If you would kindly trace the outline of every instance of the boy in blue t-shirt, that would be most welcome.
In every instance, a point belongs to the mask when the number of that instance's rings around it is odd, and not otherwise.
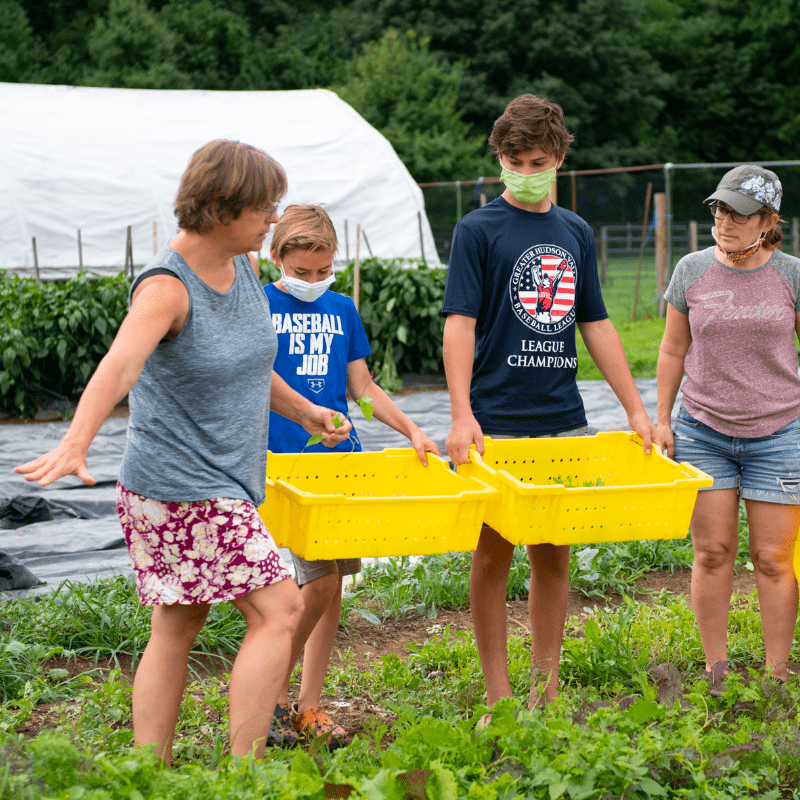
[[[371,351],[364,329],[351,298],[327,290],[334,281],[332,262],[338,245],[333,223],[322,207],[311,205],[289,205],[274,230],[271,246],[271,260],[281,268],[282,279],[265,287],[278,340],[278,352],[273,369],[292,388],[310,400],[347,414],[347,392],[354,400],[366,395],[373,401],[374,417],[407,437],[423,465],[427,465],[427,451],[441,456],[439,447],[414,424],[372,380],[365,358]],[[270,734],[270,743],[291,747],[300,735],[308,739],[326,735],[330,747],[340,746],[346,742],[346,731],[336,725],[319,703],[341,613],[342,577],[360,572],[360,559],[308,561],[292,553],[296,576],[306,606],[293,638],[291,666],[279,697]],[[309,435],[299,424],[271,411],[269,425],[269,450],[273,452],[302,452]],[[297,703],[290,708],[288,698],[290,675],[304,648],[301,686]],[[333,450],[361,451],[357,436],[352,435]],[[321,450],[320,444],[306,448],[306,453]]]
[[[654,429],[635,386],[619,337],[607,314],[599,287],[593,233],[587,224],[576,215],[551,203],[550,193],[573,137],[565,129],[562,108],[546,99],[528,94],[514,98],[494,125],[488,144],[499,159],[505,190],[500,197],[460,219],[454,232],[442,313],[446,316],[443,345],[443,359],[451,401],[452,427],[445,446],[454,464],[467,463],[471,444],[483,455],[485,434],[497,437],[542,437],[583,435],[587,432],[585,411],[577,386],[576,325],[591,356],[627,412],[629,423],[641,436],[649,453]],[[491,528],[484,526],[472,562],[470,581],[471,608],[489,707],[500,698],[512,696],[507,663],[506,588],[514,547]],[[568,599],[569,547],[546,544],[527,547],[531,568],[529,607],[531,634],[531,674],[530,707],[557,697],[559,660]],[[480,721],[488,725],[489,714]]]

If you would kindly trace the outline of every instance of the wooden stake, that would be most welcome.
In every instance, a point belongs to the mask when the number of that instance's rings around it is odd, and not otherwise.
[[[421,259],[423,263],[426,263],[424,247],[423,233],[422,216],[420,211],[418,211],[418,221],[419,233],[421,252]]]
[[[634,304],[631,319],[635,321],[639,298],[642,267],[644,254],[645,240],[649,223],[649,212],[652,193],[652,182],[648,182],[646,192],[645,207],[641,241],[640,252],[635,290]]]
[[[82,247],[81,229],[78,229],[77,234],[78,245],[79,265],[79,270],[83,271]]]
[[[353,301],[357,312],[359,308],[360,275],[360,231],[361,229],[360,224],[357,224],[356,237],[356,245],[354,265],[354,278]]]
[[[32,241],[34,264],[35,277],[38,282],[42,281],[41,280],[39,271],[38,256],[37,251],[36,238],[32,236]]]
[[[130,269],[130,277],[133,282],[134,276],[134,271],[132,247],[132,226],[128,225],[127,228],[127,233],[125,255],[125,261],[123,274],[128,275],[128,269]]]
[[[374,255],[371,250],[366,233],[366,232],[362,230],[363,237],[369,253],[371,258],[374,258]]]
[[[696,252],[698,249],[698,225],[696,221],[693,220],[689,222],[689,248],[691,252]]]

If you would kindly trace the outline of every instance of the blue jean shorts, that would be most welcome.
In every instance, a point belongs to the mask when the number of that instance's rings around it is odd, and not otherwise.
[[[713,485],[704,490],[737,489],[742,498],[781,504],[800,505],[800,418],[767,436],[754,438],[732,437],[717,431],[694,418],[681,405],[673,430],[676,461],[689,463],[713,477]]]

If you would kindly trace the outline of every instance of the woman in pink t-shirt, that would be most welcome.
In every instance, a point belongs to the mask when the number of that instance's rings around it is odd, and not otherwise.
[[[746,164],[727,172],[707,202],[716,221],[712,232],[717,246],[686,256],[677,264],[665,296],[669,304],[657,369],[658,397],[658,445],[677,460],[689,462],[714,477],[713,486],[699,493],[691,521],[693,548],[692,601],[706,659],[705,669],[715,681],[727,672],[727,630],[738,536],[739,500],[744,499],[748,518],[750,554],[755,571],[768,673],[784,683],[798,612],[798,589],[793,570],[793,552],[800,522],[800,380],[794,332],[800,332],[800,260],[781,253],[780,209],[782,194],[781,182],[772,171]],[[681,405],[673,428],[670,415],[685,371]]]

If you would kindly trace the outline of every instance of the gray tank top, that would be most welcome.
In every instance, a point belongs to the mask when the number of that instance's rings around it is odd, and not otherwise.
[[[220,497],[250,500],[258,506],[264,501],[271,375],[278,343],[267,298],[245,255],[235,257],[236,277],[230,289],[222,294],[203,282],[176,251],[168,247],[159,252],[131,288],[131,293],[143,278],[166,271],[181,279],[190,296],[190,308],[183,331],[174,339],[161,341],[147,361],[129,396],[130,412],[126,450],[120,474],[120,483],[137,494],[167,502],[197,501]]]

